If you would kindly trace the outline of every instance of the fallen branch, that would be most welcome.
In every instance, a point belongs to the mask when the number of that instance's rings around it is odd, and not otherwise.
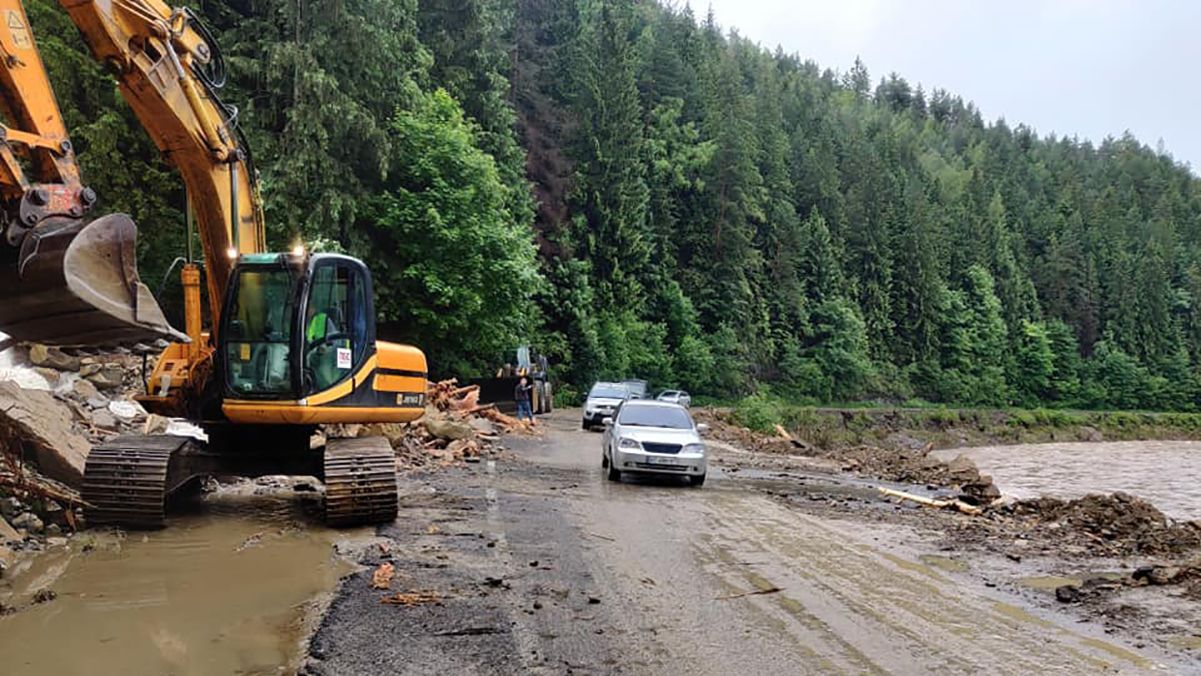
[[[443,599],[437,592],[429,591],[415,591],[411,592],[403,592],[381,598],[381,603],[390,605],[413,606],[439,602]]]
[[[965,514],[974,516],[980,514],[984,511],[979,507],[968,504],[959,500],[950,498],[942,499],[936,499],[883,487],[877,487],[883,495],[911,501],[930,507],[944,509],[953,509]]]
[[[762,595],[776,593],[782,591],[781,588],[773,586],[768,588],[755,590],[716,597],[716,600],[726,600],[758,595]]]

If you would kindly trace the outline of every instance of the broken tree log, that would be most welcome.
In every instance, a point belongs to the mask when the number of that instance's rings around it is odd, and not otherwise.
[[[886,496],[912,501],[925,506],[943,509],[953,509],[965,514],[974,516],[982,513],[983,509],[952,498],[936,499],[883,487],[878,487],[879,491]]]

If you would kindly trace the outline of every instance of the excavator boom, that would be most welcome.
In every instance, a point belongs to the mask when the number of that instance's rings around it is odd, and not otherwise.
[[[72,147],[20,0],[0,0],[0,111],[6,123],[0,125],[0,328],[15,339],[59,345],[98,344],[163,337],[184,341],[190,338],[172,328],[136,272],[136,228],[128,216],[114,213],[92,221],[86,216],[99,197],[82,183]],[[193,205],[203,245],[211,314],[219,317],[221,301],[236,255],[264,251],[265,233],[253,167],[236,130],[236,109],[222,104],[216,94],[224,78],[219,52],[190,9],[174,9],[157,0],[60,0],[96,57],[115,71],[121,92],[160,151],[180,171]]]

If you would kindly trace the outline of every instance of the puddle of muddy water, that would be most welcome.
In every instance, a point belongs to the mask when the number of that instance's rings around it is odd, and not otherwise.
[[[1201,442],[1181,441],[1143,441],[1139,442],[1053,443],[941,450],[933,453],[946,461],[962,454],[973,460],[983,473],[991,475],[1004,494],[1016,498],[1031,498],[1046,495],[1064,498],[1077,498],[1089,493],[1127,492],[1147,500],[1173,518],[1185,520],[1201,518]]]
[[[0,661],[6,674],[252,674],[281,673],[293,670],[300,654],[307,611],[352,568],[331,546],[340,539],[367,539],[371,529],[341,532],[326,529],[301,513],[299,501],[292,495],[250,497],[218,493],[206,500],[200,512],[174,519],[166,530],[147,533],[86,533],[1,581],[0,602],[20,606],[40,589],[52,589],[58,598],[0,618]],[[82,551],[90,541],[91,551]]]

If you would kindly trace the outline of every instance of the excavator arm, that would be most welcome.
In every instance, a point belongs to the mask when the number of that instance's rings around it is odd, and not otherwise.
[[[83,186],[70,142],[20,0],[0,0],[0,112],[10,124],[0,129],[0,330],[18,339],[60,344],[89,344],[163,336],[186,339],[168,325],[149,290],[137,278],[134,241],[136,229],[127,215],[113,214],[88,222],[85,215],[97,200],[96,193]],[[223,104],[216,94],[225,77],[216,44],[193,13],[185,8],[174,9],[158,0],[60,0],[95,56],[112,70],[124,97],[164,157],[179,170],[189,194],[203,248],[212,316],[217,318],[235,256],[265,249],[265,229],[254,169],[236,128],[236,109]],[[193,341],[200,338],[198,322],[188,332]]]

